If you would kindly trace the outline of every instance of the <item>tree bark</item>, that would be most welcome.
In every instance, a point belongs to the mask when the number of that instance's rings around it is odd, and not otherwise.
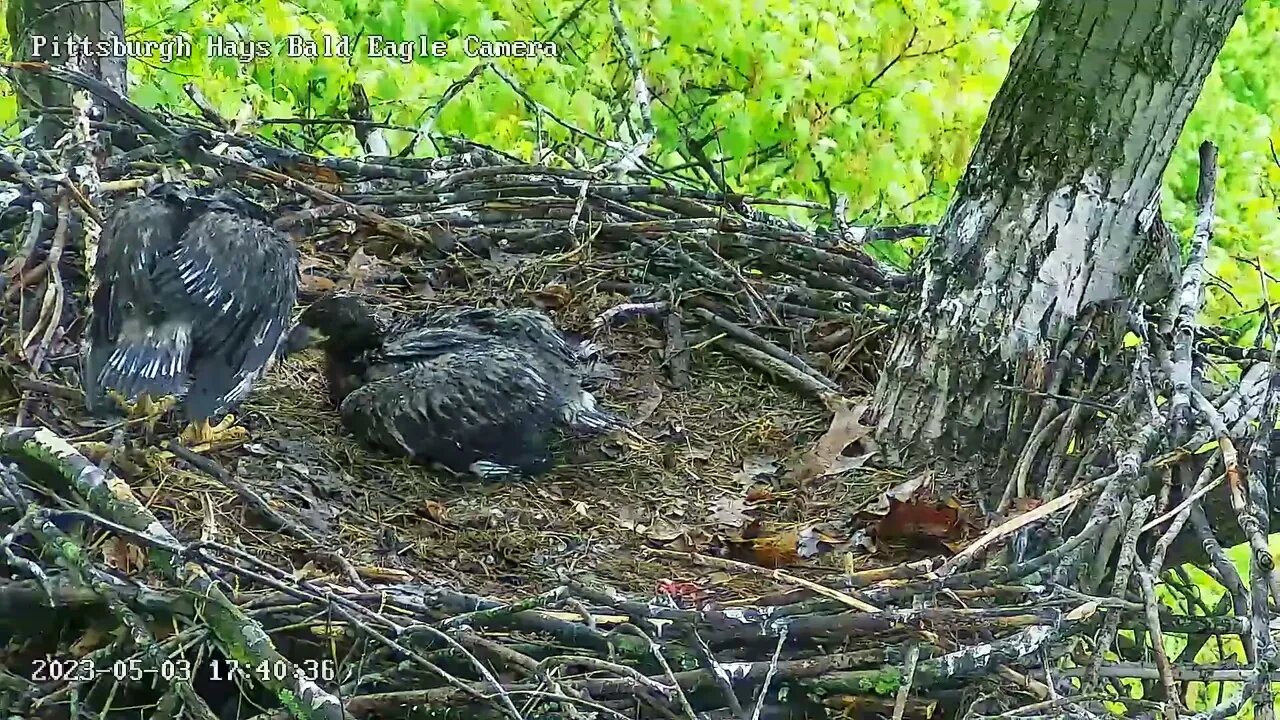
[[[878,437],[904,463],[942,456],[997,458],[1016,452],[1044,422],[1032,423],[1022,413],[1036,392],[1058,392],[1073,360],[1058,359],[1081,342],[1084,327],[1095,322],[1089,340],[1106,356],[1122,342],[1126,302],[1158,274],[1169,275],[1172,258],[1159,244],[1159,182],[1185,122],[1244,0],[1152,0],[1148,2],[1113,2],[1109,0],[1043,0],[1017,50],[952,203],[924,255],[922,299],[896,334],[877,392]]]
[[[56,65],[75,63],[73,67],[105,82],[118,92],[125,95],[127,59],[124,55],[68,58],[65,51],[52,56],[53,40],[63,40],[69,37],[85,39],[92,43],[125,38],[123,0],[96,0],[92,2],[66,2],[62,0],[10,0],[6,15],[13,61],[41,61]],[[20,72],[15,76],[18,80],[19,100],[28,127],[39,116],[39,124],[36,130],[36,142],[48,148],[63,133],[66,126],[65,118],[43,112],[47,107],[71,107],[73,88],[53,79]]]

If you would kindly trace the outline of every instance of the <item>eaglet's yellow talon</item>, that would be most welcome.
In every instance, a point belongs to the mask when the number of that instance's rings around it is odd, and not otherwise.
[[[249,437],[248,431],[242,427],[237,425],[234,415],[228,415],[216,425],[212,425],[206,420],[196,422],[183,431],[180,440],[186,445],[194,450],[199,449],[206,449],[216,444],[229,444],[247,441]]]
[[[107,455],[112,449],[110,443],[98,441],[84,441],[72,443],[73,446],[79,453],[92,461],[97,462]]]
[[[126,411],[129,420],[143,420],[149,431],[153,432],[160,419],[177,405],[177,399],[171,396],[164,397],[157,400],[144,393],[132,404],[122,395],[116,391],[112,390],[108,392],[108,396]]]

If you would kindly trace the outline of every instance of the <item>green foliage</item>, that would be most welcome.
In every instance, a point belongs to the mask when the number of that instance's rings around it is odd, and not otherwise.
[[[858,223],[935,221],[944,211],[1033,4],[1030,0],[913,0],[909,2],[826,0],[798,5],[774,0],[714,0],[702,4],[650,0],[624,4],[623,15],[653,91],[657,141],[649,156],[694,174],[691,144],[701,145],[734,190],[824,200],[827,188],[847,196]],[[638,113],[618,114],[630,104],[631,79],[621,56],[605,0],[488,0],[479,6],[454,0],[259,0],[131,0],[127,5],[129,34],[136,40],[165,40],[186,32],[194,52],[168,63],[141,57],[131,64],[131,93],[140,104],[193,110],[182,86],[193,81],[221,113],[235,117],[247,101],[256,117],[275,119],[342,116],[354,81],[365,84],[378,120],[419,129],[442,94],[486,59],[466,55],[464,38],[555,40],[559,57],[503,58],[496,61],[533,101],[568,124],[609,140],[637,137]],[[1280,108],[1279,6],[1250,2],[1210,78],[1167,173],[1165,205],[1175,226],[1185,233],[1191,228],[1199,144],[1206,137],[1220,144],[1224,168],[1220,183],[1214,268],[1235,292],[1211,291],[1209,312],[1222,318],[1262,299],[1260,274],[1228,260],[1236,256],[1273,258],[1280,243],[1275,193],[1280,174],[1268,144],[1280,136],[1272,118]],[[582,138],[539,112],[495,74],[486,71],[443,108],[434,126],[532,159],[540,150],[567,154]],[[268,134],[303,147],[349,156],[358,149],[347,126],[270,123]],[[369,38],[411,39],[421,35],[448,43],[444,57],[416,57],[410,62],[369,55]],[[286,37],[293,33],[322,43],[325,35],[356,38],[351,57],[287,57]],[[272,54],[247,61],[208,54],[210,40],[270,43]],[[872,250],[889,262],[903,264],[911,247],[887,244]],[[15,101],[9,91],[0,97],[0,120],[14,117]],[[413,133],[389,132],[394,151],[412,143]]]
[[[623,15],[653,91],[657,141],[649,156],[692,175],[697,159],[689,147],[698,143],[735,191],[826,199],[826,188],[847,196],[858,222],[920,222],[941,217],[1034,2],[1027,0],[823,0],[798,5],[775,0],[713,0],[703,3],[649,0],[624,4]],[[131,64],[131,92],[138,103],[193,110],[182,85],[193,82],[222,114],[235,117],[247,101],[258,118],[309,118],[344,115],[352,82],[364,83],[379,120],[419,129],[442,94],[486,59],[466,55],[464,38],[554,40],[559,56],[495,60],[532,100],[568,124],[611,140],[637,137],[638,114],[619,115],[630,103],[631,79],[616,42],[606,0],[487,0],[479,6],[454,0],[129,0],[126,20],[132,40],[167,40],[186,32],[194,52],[166,63],[144,56]],[[1179,231],[1191,229],[1197,170],[1196,146],[1207,137],[1220,145],[1222,162],[1213,266],[1235,292],[1212,289],[1208,309],[1215,318],[1232,316],[1263,298],[1260,274],[1229,259],[1260,256],[1273,271],[1280,239],[1276,194],[1280,173],[1269,146],[1280,134],[1272,119],[1280,110],[1280,5],[1250,1],[1219,60],[1166,175],[1166,209]],[[540,151],[565,154],[583,139],[538,111],[494,73],[484,72],[444,108],[433,126],[533,159]],[[268,134],[302,147],[350,156],[358,148],[349,126],[268,123]],[[444,57],[370,57],[369,38],[412,39],[420,35],[448,43]],[[351,57],[287,57],[287,36],[356,38]],[[209,41],[214,40],[269,43],[273,53],[249,61],[209,55]],[[873,248],[883,259],[900,265],[914,247],[897,245]],[[15,117],[14,95],[6,88],[0,99],[0,121]],[[412,131],[389,133],[396,152],[414,140]]]

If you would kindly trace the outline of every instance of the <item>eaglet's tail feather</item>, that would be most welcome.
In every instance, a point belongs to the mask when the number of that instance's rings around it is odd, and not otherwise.
[[[131,402],[144,394],[155,398],[184,395],[189,385],[189,366],[191,351],[191,325],[184,323],[166,323],[158,327],[141,328],[126,321],[123,331],[115,343],[102,347],[91,347],[85,375],[95,389],[95,399],[101,401],[103,392],[114,391]]]
[[[602,435],[615,430],[628,428],[625,420],[619,416],[599,408],[594,397],[591,393],[583,391],[578,400],[570,403],[564,409],[565,423],[572,434],[583,436],[588,436]]]

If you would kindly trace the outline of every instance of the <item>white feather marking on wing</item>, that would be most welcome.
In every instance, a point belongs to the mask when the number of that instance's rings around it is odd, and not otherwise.
[[[514,468],[489,461],[481,460],[472,463],[468,469],[477,476],[484,479],[509,476],[514,474]]]

